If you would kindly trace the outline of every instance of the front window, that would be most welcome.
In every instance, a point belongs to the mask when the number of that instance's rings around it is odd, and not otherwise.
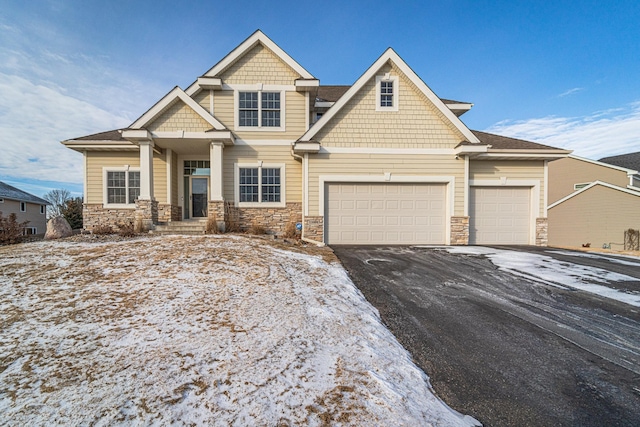
[[[109,171],[107,174],[107,204],[134,204],[140,193],[140,171]]]
[[[260,166],[256,167],[238,167],[238,196],[237,201],[240,203],[274,204],[275,203],[279,204],[284,202],[284,195],[283,197],[284,188],[282,180],[284,173],[284,167],[265,167]]]
[[[381,85],[380,90],[380,107],[393,107],[393,81],[381,81],[380,84]]]
[[[275,92],[259,91],[249,92],[238,92],[238,127],[269,128],[281,128],[281,121],[282,108],[281,101],[281,92]]]
[[[24,202],[20,202],[20,211],[22,212],[26,212],[26,203]]]
[[[376,76],[376,111],[391,112],[395,112],[399,111],[399,81],[398,76],[394,76],[389,73],[387,73],[381,76]]]

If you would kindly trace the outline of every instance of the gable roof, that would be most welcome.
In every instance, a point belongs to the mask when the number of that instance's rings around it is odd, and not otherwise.
[[[167,94],[139,118],[130,126],[130,129],[141,129],[148,125],[161,115],[164,111],[174,103],[180,100],[190,107],[197,114],[204,120],[210,124],[215,130],[226,130],[226,127],[210,114],[199,104],[192,98],[188,95],[180,88],[177,86]]]
[[[316,80],[314,76],[310,73],[283,50],[260,30],[256,31],[205,73],[202,77],[219,77],[221,74],[258,44],[261,44],[275,54],[281,60],[290,67],[304,80]],[[186,89],[186,93],[191,96],[195,94],[200,88],[197,80]]]
[[[605,163],[616,166],[635,171],[636,175],[640,169],[640,152],[627,153],[629,154],[613,156],[602,158],[598,161]]]
[[[25,202],[33,203],[43,205],[49,205],[50,203],[43,199],[12,186],[0,181],[0,198]]]
[[[601,181],[594,181],[588,185],[549,205],[546,209],[550,209],[575,197],[576,196],[585,192],[596,186],[602,186],[609,189],[620,191],[627,194],[634,196],[640,197],[640,192],[625,188],[620,187],[612,184]]]
[[[468,141],[472,143],[477,143],[481,142],[477,138],[427,85],[419,77],[392,48],[388,48],[365,72],[336,102],[303,136],[298,139],[302,142],[309,142],[363,87],[369,81],[378,73],[381,68],[390,61],[400,69],[405,75],[432,103],[451,123],[464,137]]]

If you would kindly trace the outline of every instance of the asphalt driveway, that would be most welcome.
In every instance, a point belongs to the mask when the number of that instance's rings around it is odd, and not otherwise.
[[[356,247],[334,247],[336,254],[367,299],[380,311],[382,319],[428,375],[437,394],[453,408],[471,415],[488,426],[639,426],[640,420],[640,260],[543,248],[478,248]]]

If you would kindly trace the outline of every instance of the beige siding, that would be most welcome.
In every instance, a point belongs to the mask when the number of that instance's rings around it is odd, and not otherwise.
[[[526,161],[504,160],[486,160],[478,161],[470,160],[469,176],[470,180],[499,180],[504,177],[510,180],[532,180],[539,181],[540,185],[540,209],[537,215],[544,218],[545,195],[544,180],[544,161]]]
[[[289,146],[255,146],[237,145],[239,146],[228,147],[224,149],[224,169],[223,173],[224,189],[224,199],[233,201],[235,196],[235,164],[238,163],[247,163],[252,164],[262,160],[265,164],[272,163],[284,163],[286,168],[286,203],[302,202],[302,170],[301,163],[295,160],[291,155]]]
[[[300,77],[293,69],[279,59],[275,54],[265,47],[259,44],[244,55],[224,72],[221,76],[223,83],[228,84],[252,84],[256,83],[286,85],[292,85],[296,79]]]
[[[86,203],[103,203],[103,167],[109,167],[120,168],[126,165],[137,168],[140,164],[139,155],[137,152],[86,152],[86,162],[87,168],[86,172],[87,182],[87,199]]]
[[[629,183],[629,179],[626,172],[580,160],[573,158],[564,158],[549,162],[549,204],[553,203],[576,191],[574,187],[575,184],[590,183],[597,180],[605,182],[625,188]]]
[[[321,154],[309,156],[309,215],[323,215],[319,210],[319,175],[369,175],[380,177],[388,172],[394,175],[435,176],[453,176],[455,180],[454,211],[452,215],[462,215],[464,208],[464,161],[456,160],[451,156],[423,155],[390,155],[368,154]]]
[[[182,130],[192,132],[199,132],[208,130],[213,127],[190,107],[180,100],[173,104],[147,127],[149,131],[156,132]]]
[[[238,131],[234,132],[239,139],[248,140],[254,139],[261,140],[271,140],[278,139],[297,140],[306,130],[306,120],[305,116],[306,100],[304,93],[293,91],[287,91],[285,97],[285,131]],[[214,92],[214,116],[224,125],[230,129],[234,129],[235,123],[235,110],[234,91],[228,90],[223,90]]]
[[[153,172],[154,196],[156,200],[160,203],[167,203],[167,166],[166,157],[164,154],[160,154],[154,153],[153,164]]]
[[[206,90],[202,90],[196,94],[193,98],[194,100],[208,112],[210,112],[211,107],[210,100],[211,90],[204,89]],[[214,97],[215,99],[215,94]]]
[[[379,75],[389,72],[399,76],[399,111],[376,111],[376,88],[375,77],[370,80],[323,128],[314,138],[327,147],[374,147],[415,148],[453,148],[465,138],[425,96],[396,68],[388,65],[380,71]]]
[[[11,213],[15,213],[16,215],[17,222],[21,223],[25,221],[29,221],[26,227],[33,227],[37,228],[36,233],[39,234],[44,234],[46,231],[46,210],[44,215],[40,213],[41,205],[26,202],[26,212],[20,212],[20,201],[5,199],[0,205],[0,211],[3,217],[8,217]]]
[[[589,243],[595,248],[601,248],[604,243],[613,243],[612,248],[617,249],[623,249],[624,231],[630,228],[640,229],[640,197],[598,185],[591,188],[548,210],[548,218],[549,225],[548,234],[548,243],[552,246],[577,247]]]

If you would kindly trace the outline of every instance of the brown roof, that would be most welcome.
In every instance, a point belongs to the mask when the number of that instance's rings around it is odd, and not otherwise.
[[[122,129],[117,129],[115,130],[107,131],[80,137],[72,139],[75,140],[81,140],[102,141],[127,141],[123,138],[121,133]]]
[[[316,98],[321,101],[332,102],[336,102],[342,95],[348,91],[351,86],[345,85],[327,85],[325,86],[319,86],[317,90]]]
[[[517,149],[550,150],[560,150],[557,148],[553,147],[528,141],[519,139],[502,136],[479,131],[472,130],[475,136],[484,144],[491,145],[491,149]]]

